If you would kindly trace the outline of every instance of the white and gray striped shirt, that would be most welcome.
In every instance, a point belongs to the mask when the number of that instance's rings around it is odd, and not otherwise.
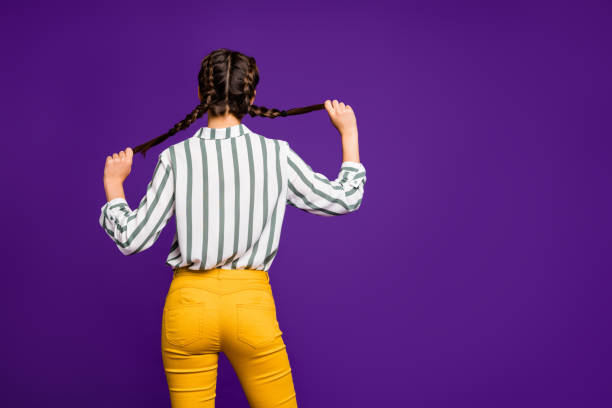
[[[277,252],[286,204],[316,215],[331,216],[346,214],[359,209],[364,194],[365,168],[362,163],[343,161],[337,178],[331,182],[323,174],[316,172],[292,150],[287,142],[262,136],[253,132],[242,124],[221,128],[202,127],[191,137],[170,146],[160,153],[152,178],[138,207],[132,210],[124,198],[116,198],[102,205],[99,223],[124,255],[129,255],[143,251],[152,246],[173,214],[176,214],[176,232],[165,263],[173,268],[184,267],[194,270],[207,270],[212,268],[269,270]]]

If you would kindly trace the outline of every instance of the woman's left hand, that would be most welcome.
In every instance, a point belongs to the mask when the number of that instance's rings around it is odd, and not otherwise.
[[[115,153],[111,156],[107,156],[104,172],[104,183],[112,182],[123,183],[123,182],[131,172],[133,154],[133,150],[128,146],[124,151],[120,151],[119,153]]]

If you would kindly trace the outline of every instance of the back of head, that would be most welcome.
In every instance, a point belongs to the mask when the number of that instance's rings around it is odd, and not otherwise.
[[[179,131],[185,129],[206,113],[213,116],[221,116],[232,113],[239,121],[246,115],[273,118],[305,113],[324,109],[324,105],[320,104],[288,110],[271,109],[261,106],[256,106],[252,103],[259,80],[259,72],[254,58],[232,50],[222,48],[213,51],[202,60],[201,67],[197,77],[200,102],[185,118],[174,125],[168,132],[134,148],[133,153],[141,152],[144,157],[146,151],[152,147],[159,144]]]

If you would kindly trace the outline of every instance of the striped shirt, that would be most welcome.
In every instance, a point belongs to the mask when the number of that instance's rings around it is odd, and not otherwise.
[[[125,256],[144,251],[153,245],[172,216],[176,214],[176,231],[165,263],[173,268],[184,267],[194,270],[223,269],[256,269],[268,271],[277,253],[286,204],[307,212],[322,216],[338,216],[357,210],[361,205],[366,178],[364,164],[348,161],[342,162],[338,177],[332,181],[315,171],[284,141],[265,137],[253,132],[242,124],[221,128],[202,127],[191,137],[170,146],[160,153],[152,178],[138,207],[132,210],[124,198],[116,198],[102,205],[99,223]]]

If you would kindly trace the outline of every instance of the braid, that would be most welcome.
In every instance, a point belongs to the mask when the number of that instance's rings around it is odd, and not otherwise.
[[[250,105],[255,94],[255,90],[259,82],[259,73],[255,58],[225,48],[221,48],[211,52],[202,60],[197,79],[201,101],[185,118],[177,123],[167,132],[147,142],[137,146],[133,149],[134,153],[140,153],[145,157],[148,149],[161,143],[178,132],[187,128],[206,113],[210,116],[215,116],[231,114],[240,120],[248,113],[251,117],[259,116],[273,118],[301,114],[324,109],[324,104],[319,104],[287,110],[272,109],[262,106]]]
[[[317,110],[321,110],[324,109],[324,104],[316,104],[300,108],[296,108],[288,110],[279,110],[274,108],[270,109],[262,106],[251,105],[248,113],[252,117],[259,116],[271,118],[275,118],[279,116],[283,117],[293,115],[302,114]]]
[[[134,147],[133,152],[136,153],[140,152],[146,158],[146,151],[152,147],[161,143],[165,140],[179,131],[185,129],[191,125],[197,119],[201,117],[207,111],[208,107],[206,102],[203,102],[197,105],[193,111],[186,115],[185,119],[181,120],[176,124],[170,130],[164,134],[153,139],[143,144]]]

